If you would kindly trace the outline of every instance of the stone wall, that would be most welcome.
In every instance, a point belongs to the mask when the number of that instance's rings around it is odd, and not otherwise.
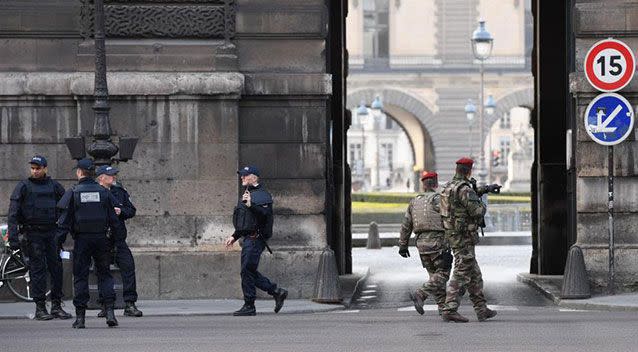
[[[583,63],[585,56],[591,45],[598,41],[612,36],[625,42],[632,48],[638,48],[638,42],[634,35],[638,29],[638,4],[628,1],[620,1],[612,3],[605,1],[576,1],[574,12],[576,44],[576,72],[571,75],[571,91],[576,100],[577,107],[575,116],[577,128],[575,155],[577,174],[577,243],[583,250],[587,271],[594,291],[602,291],[607,287],[608,267],[607,164],[607,147],[598,145],[591,140],[584,129],[583,119],[586,107],[598,93],[588,83],[583,72]],[[626,141],[614,148],[615,234],[615,261],[616,289],[620,291],[634,291],[638,289],[638,203],[636,196],[638,189],[638,170],[637,165],[638,145],[634,132]],[[638,106],[638,82],[635,78],[631,84],[619,92],[635,106]]]
[[[289,289],[292,298],[311,297],[320,251],[327,245],[326,198],[329,111],[327,102],[331,92],[331,78],[326,69],[326,8],[324,1],[266,0],[236,0],[236,25],[231,38],[204,38],[163,35],[139,38],[132,34],[107,39],[107,55],[112,128],[117,135],[141,137],[132,161],[120,164],[122,181],[138,209],[137,216],[129,221],[129,242],[136,258],[139,294],[145,298],[168,298],[241,297],[238,246],[228,252],[221,243],[233,231],[230,216],[241,190],[236,171],[240,164],[256,164],[275,199],[275,233],[271,242],[274,255],[264,254],[262,271]],[[22,0],[8,2],[0,8],[0,17],[11,19],[0,24],[0,46],[12,49],[0,52],[0,220],[6,220],[8,197],[16,182],[27,175],[27,158],[36,152],[49,158],[50,174],[68,186],[72,183],[72,162],[63,138],[80,134],[88,137],[92,131],[93,43],[81,37],[80,1]],[[197,2],[201,6],[216,6],[224,1]],[[46,11],[57,20],[47,21]]]

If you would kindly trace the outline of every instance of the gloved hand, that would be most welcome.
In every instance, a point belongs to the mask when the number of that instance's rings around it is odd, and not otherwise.
[[[21,248],[19,241],[10,241],[9,244],[10,249],[14,251],[17,250]]]
[[[410,255],[409,251],[407,247],[400,247],[399,251],[399,255],[400,255],[405,258],[410,257]]]

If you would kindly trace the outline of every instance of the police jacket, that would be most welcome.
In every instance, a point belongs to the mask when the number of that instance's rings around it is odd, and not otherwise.
[[[119,183],[115,183],[110,189],[111,193],[113,196],[117,204],[116,206],[120,208],[122,212],[118,215],[119,225],[123,233],[123,237],[122,240],[126,238],[127,232],[125,221],[135,216],[136,214],[136,209],[130,200],[129,193]]]
[[[56,207],[57,202],[61,199],[64,193],[64,188],[60,183],[47,176],[41,179],[29,178],[18,183],[15,188],[10,198],[10,205],[8,213],[8,230],[11,241],[17,242],[18,230],[18,225],[27,226],[31,225],[41,229],[45,229],[49,226],[51,230],[55,229],[58,214]]]
[[[109,191],[100,185],[91,178],[86,177],[81,179],[78,184],[67,190],[58,204],[61,214],[57,224],[56,238],[59,243],[63,243],[68,232],[72,232],[74,238],[87,234],[106,234],[110,227],[112,235],[115,240],[122,239],[124,235],[113,207],[118,206],[117,202]]]
[[[249,186],[248,189],[251,195],[251,205],[250,210],[257,220],[257,234],[261,235],[263,239],[268,239],[272,236],[273,222],[273,202],[271,194],[265,190],[262,184],[259,184],[255,186]],[[234,232],[233,236],[236,240],[242,235]]]

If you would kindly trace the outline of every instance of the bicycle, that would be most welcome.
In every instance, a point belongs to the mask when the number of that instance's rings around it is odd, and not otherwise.
[[[0,274],[0,287],[4,286],[5,283],[14,296],[25,301],[33,301],[30,290],[30,277],[28,267],[21,250],[13,250],[9,247],[8,234],[8,226],[5,224],[0,225],[0,227],[2,241],[0,251],[0,263],[1,267]],[[50,295],[50,290],[45,294]]]

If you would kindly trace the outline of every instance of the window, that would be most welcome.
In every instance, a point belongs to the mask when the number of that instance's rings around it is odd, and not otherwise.
[[[389,130],[393,129],[393,119],[386,115],[385,118],[385,128]]]
[[[366,60],[383,59],[389,59],[389,0],[364,0],[363,6],[364,14],[364,55]]]
[[[393,171],[393,145],[390,143],[382,143],[381,146],[381,152],[380,154],[381,158],[380,163],[380,167],[390,169],[388,170]]]
[[[350,162],[353,162],[357,160],[361,160],[362,158],[362,149],[361,144],[355,143],[351,144],[350,145]]]
[[[510,114],[508,113],[504,113],[502,117],[500,119],[500,126],[498,126],[502,129],[510,129],[511,127],[511,121]]]
[[[500,142],[500,165],[505,166],[507,166],[507,162],[510,151],[510,146],[511,142],[509,137],[501,137]]]

